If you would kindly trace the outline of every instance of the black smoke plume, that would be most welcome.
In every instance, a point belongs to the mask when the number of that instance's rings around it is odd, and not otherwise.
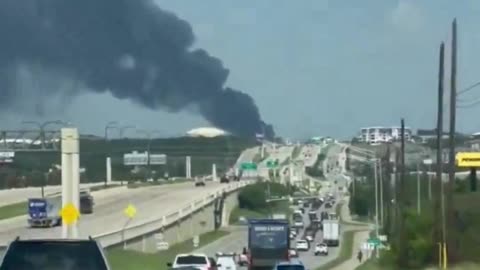
[[[161,9],[150,0],[0,0],[0,104],[6,105],[15,103],[18,80],[14,74],[20,65],[55,71],[54,74],[78,80],[89,89],[99,92],[109,91],[114,96],[121,99],[129,99],[152,109],[163,109],[176,112],[194,105],[205,118],[214,125],[236,134],[244,136],[253,136],[257,133],[264,133],[269,137],[273,137],[273,128],[262,121],[257,106],[250,96],[237,90],[224,87],[230,71],[224,67],[221,61],[201,49],[192,49],[194,34],[189,23],[168,12]]]

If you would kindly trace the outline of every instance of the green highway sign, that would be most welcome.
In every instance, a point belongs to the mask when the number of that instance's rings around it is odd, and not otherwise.
[[[268,160],[266,164],[268,168],[273,168],[278,167],[279,163],[279,160],[278,159],[274,161],[270,160]]]
[[[241,169],[244,170],[257,170],[257,164],[256,164],[252,162],[245,162],[241,164]]]
[[[382,244],[381,243],[380,239],[376,238],[371,238],[367,240],[368,243],[374,245],[374,246],[378,246]]]

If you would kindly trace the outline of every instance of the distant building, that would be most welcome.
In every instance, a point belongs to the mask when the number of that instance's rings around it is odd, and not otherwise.
[[[211,138],[213,137],[224,136],[228,135],[228,132],[225,131],[217,128],[211,127],[201,127],[203,128],[199,128],[193,129],[187,132],[186,135],[192,137],[206,137]]]
[[[401,127],[366,127],[361,129],[359,139],[362,142],[373,144],[384,143],[389,142],[396,141],[400,140],[401,136]],[[405,139],[409,142],[412,138],[412,131],[410,127],[405,127]]]
[[[437,133],[436,135],[437,129],[418,129],[417,132],[416,136],[421,139],[421,142],[425,143],[430,140],[435,139],[436,139]],[[443,140],[444,139],[448,138],[448,133],[446,132],[444,132],[442,136]]]

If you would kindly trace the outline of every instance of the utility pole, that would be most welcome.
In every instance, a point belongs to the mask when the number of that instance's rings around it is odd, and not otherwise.
[[[378,159],[374,159],[374,172],[375,190],[375,227],[376,235],[377,239],[379,235],[379,217],[378,198],[378,186],[377,169],[377,165]]]
[[[421,181],[420,168],[420,164],[421,163],[417,162],[417,214],[420,215],[421,213]]]
[[[378,198],[379,196],[377,170],[378,161],[379,161],[376,157],[374,160],[374,171],[375,191],[375,231],[376,237],[378,240],[379,236],[379,205]],[[379,250],[377,245],[375,248],[376,259],[377,258],[379,258]]]
[[[442,246],[442,251],[440,254],[440,262],[443,256],[443,247],[446,240],[445,209],[445,205],[443,177],[443,160],[442,156],[443,150],[443,146],[442,142],[443,136],[443,111],[444,83],[444,60],[445,46],[443,41],[440,46],[439,63],[438,86],[437,121],[437,135],[436,146],[437,150],[436,161],[436,179],[435,192],[436,194],[434,203],[435,207],[434,209],[437,219],[440,218],[441,222],[441,227],[436,229],[437,236],[441,236],[438,243]]]
[[[403,117],[401,120],[401,140],[400,163],[400,173],[399,194],[397,202],[396,202],[399,208],[398,222],[399,230],[399,247],[398,266],[404,267],[407,260],[408,254],[408,249],[406,241],[405,220],[404,214],[405,200],[405,190],[404,192],[405,186],[405,125]]]
[[[450,99],[450,112],[449,145],[449,161],[448,165],[449,169],[449,178],[447,194],[446,193],[447,212],[448,220],[451,221],[453,216],[453,195],[455,176],[456,165],[455,162],[455,143],[456,111],[456,99],[457,95],[456,90],[457,62],[457,22],[455,17],[452,23],[451,57],[451,67],[450,86],[451,90]],[[455,249],[452,245],[456,240],[451,236],[447,240],[451,256],[452,258],[456,258],[454,251]],[[446,251],[444,251],[444,267],[447,267],[446,257],[447,259]],[[444,249],[449,249],[444,247]]]
[[[382,229],[384,226],[384,199],[383,180],[383,170],[382,165],[383,159],[380,159],[379,166],[379,177],[380,195],[380,224],[382,224]]]

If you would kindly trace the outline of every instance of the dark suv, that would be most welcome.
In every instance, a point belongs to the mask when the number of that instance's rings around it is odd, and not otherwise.
[[[220,178],[220,183],[229,183],[230,182],[229,178],[225,175],[221,175],[223,176]]]
[[[90,270],[111,270],[100,245],[94,239],[77,239],[71,240],[63,239],[21,240],[17,238],[8,247],[0,265],[0,270],[36,270],[53,269]]]

